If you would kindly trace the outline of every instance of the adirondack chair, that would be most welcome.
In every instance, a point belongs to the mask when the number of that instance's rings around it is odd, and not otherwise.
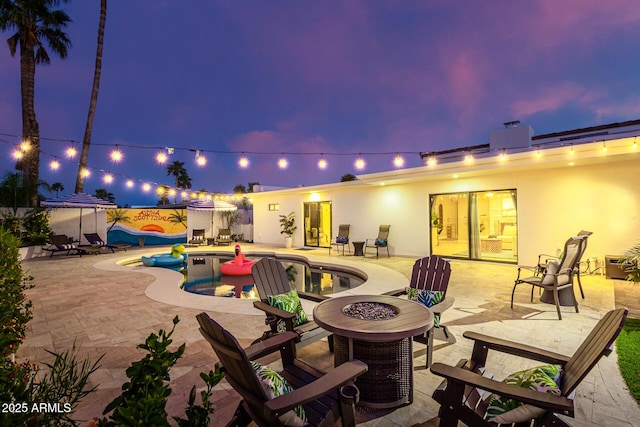
[[[252,345],[245,349],[241,348],[236,338],[205,313],[200,313],[197,317],[201,333],[211,346],[220,360],[227,381],[242,398],[228,426],[246,426],[253,422],[261,427],[283,426],[283,417],[291,417],[291,410],[301,405],[309,426],[355,426],[355,415],[354,406],[359,400],[359,391],[353,382],[356,378],[367,371],[367,365],[359,360],[352,360],[340,365],[326,374],[296,358],[295,341],[298,335],[293,332],[286,332]],[[271,377],[278,374],[287,381],[293,390],[278,396],[272,388],[277,381],[269,383],[259,378],[251,361],[279,351],[283,368],[282,372],[269,371]]]
[[[419,302],[427,305],[434,315],[434,328],[426,331],[423,335],[414,336],[414,341],[426,344],[426,367],[430,366],[432,362],[433,346],[434,337],[452,344],[456,342],[456,339],[446,326],[440,323],[440,318],[442,313],[453,305],[455,297],[446,297],[446,294],[451,273],[451,267],[449,262],[438,256],[433,255],[421,259],[417,259],[413,267],[410,285],[410,289],[432,291],[431,293],[427,292],[423,297],[416,295],[421,292],[413,292],[408,289],[397,290],[386,293],[388,295],[398,296],[411,294]],[[438,292],[442,292],[441,296]]]
[[[584,252],[582,247],[586,239],[585,235],[579,237],[571,237],[565,243],[563,254],[559,262],[549,262],[546,266],[542,275],[535,275],[527,277],[521,277],[522,267],[518,268],[518,276],[515,281],[511,298],[511,307],[513,310],[513,301],[516,288],[519,284],[531,285],[531,302],[533,302],[533,292],[536,287],[540,288],[552,294],[552,299],[556,306],[558,316],[561,321],[562,318],[560,304],[562,300],[563,305],[574,305],[576,313],[579,312],[578,304],[573,291],[573,278],[579,268],[580,258]]]
[[[487,411],[493,394],[526,404],[517,409],[521,417],[507,423],[513,422],[517,425],[528,425],[532,419],[535,426],[569,426],[555,414],[574,417],[574,392],[581,382],[602,357],[610,354],[615,340],[624,325],[628,313],[628,309],[617,309],[606,313],[571,357],[566,356],[530,346],[471,332],[464,332],[465,338],[475,340],[471,360],[461,360],[455,367],[436,362],[430,368],[433,373],[446,379],[434,392],[432,397],[441,405],[439,413],[440,426],[458,426],[458,420],[469,426],[496,426],[504,420],[493,421],[487,420]],[[559,395],[552,394],[507,383],[487,377],[485,367],[489,350],[497,351],[549,364],[562,366],[559,379]],[[517,412],[503,416],[515,418]],[[487,398],[487,391],[492,395]]]
[[[292,325],[296,314],[271,306],[268,301],[268,296],[280,295],[292,290],[291,286],[287,277],[286,271],[280,262],[272,258],[263,258],[252,266],[252,275],[260,300],[253,303],[254,307],[264,312],[266,316],[265,323],[270,327],[259,340],[267,338],[278,333],[278,321],[285,321],[287,331],[294,331],[300,336],[296,347],[299,348],[327,337],[330,351],[333,351],[333,338],[329,331],[323,329],[310,319],[298,326]],[[329,297],[298,291],[298,297],[319,302]]]
[[[333,246],[335,246],[337,251],[339,251],[339,248],[342,247],[342,253],[344,256],[345,250],[345,246],[349,252],[350,250],[349,244],[349,240],[350,224],[339,224],[339,230],[338,234],[335,239],[330,245],[329,249],[329,253],[331,256],[331,251]]]

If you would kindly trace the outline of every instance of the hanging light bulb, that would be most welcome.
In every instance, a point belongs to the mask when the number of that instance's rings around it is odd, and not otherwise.
[[[605,142],[603,142],[603,145],[602,152],[605,153],[608,151],[607,147]]]
[[[52,171],[56,171],[60,168],[60,164],[55,158],[50,162],[49,166]]]
[[[150,191],[151,189],[151,185],[148,183],[144,183],[142,186],[142,191],[145,192],[145,193]]]
[[[248,160],[243,153],[238,162],[239,167],[243,169],[246,169],[249,165],[249,160]]]
[[[182,191],[181,194],[181,198],[183,199],[187,198],[188,194],[186,191]]]
[[[168,160],[168,155],[163,152],[162,151],[157,153],[155,159],[158,164],[162,165],[166,164]]]
[[[569,154],[571,156],[573,156],[575,153],[574,149],[572,144],[571,143]]]
[[[83,168],[81,172],[81,176],[84,178],[86,178],[90,176],[90,172],[87,168]]]
[[[177,193],[177,191],[175,189],[171,188],[170,190],[169,188],[168,195],[172,197],[176,195]]]
[[[27,152],[31,149],[31,145],[29,141],[27,140],[23,140],[20,145],[20,149],[24,152],[26,153]]]
[[[121,151],[119,149],[117,145],[116,148],[110,153],[110,157],[113,162],[116,163],[120,162],[123,158],[123,155]]]
[[[66,149],[65,153],[67,158],[69,159],[73,159],[77,155],[77,151],[75,147],[71,146],[70,146]]]
[[[637,145],[636,138],[638,137],[634,137],[634,141],[632,147],[633,149],[637,149]]]
[[[393,160],[393,165],[397,168],[402,168],[404,165],[405,161],[403,157],[399,155],[396,155]]]
[[[112,175],[107,173],[108,174],[105,174],[103,178],[103,182],[106,184],[110,184],[112,183],[114,179]]]
[[[428,165],[431,166],[435,166],[437,163],[437,158],[434,156],[430,156],[427,162]]]
[[[362,170],[366,167],[366,163],[364,159],[362,157],[358,157],[355,161],[354,163],[354,167],[358,170]]]
[[[134,186],[134,182],[130,179],[126,181],[126,187],[129,188],[133,188]]]
[[[472,163],[474,159],[472,154],[471,153],[467,153],[465,156],[465,162],[468,164]]]
[[[499,157],[499,160],[503,162],[507,160],[507,157],[506,150],[503,149]]]
[[[542,157],[542,154],[540,150],[539,151],[539,147],[536,152],[535,157],[539,159],[540,158]]]
[[[207,162],[207,158],[202,155],[201,154],[199,150],[196,150],[196,164],[201,167],[205,166]]]
[[[328,164],[325,158],[323,157],[321,157],[318,161],[317,165],[320,170],[325,170],[328,166]]]
[[[285,157],[281,157],[278,161],[278,165],[279,169],[283,170],[287,168],[288,166],[288,162],[286,158]]]
[[[17,148],[12,152],[12,156],[17,162],[17,160],[21,160],[24,156],[24,152],[21,149]]]

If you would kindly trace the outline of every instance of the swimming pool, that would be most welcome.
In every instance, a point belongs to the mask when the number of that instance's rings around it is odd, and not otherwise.
[[[183,291],[195,294],[222,297],[233,297],[244,299],[255,300],[259,299],[251,276],[224,276],[220,271],[220,264],[233,258],[231,253],[221,253],[209,254],[191,253],[187,260],[186,267],[179,271],[184,275],[184,281],[181,287]],[[305,257],[276,255],[276,257],[283,265],[287,273],[291,286],[299,291],[322,295],[327,295],[354,288],[365,282],[367,278],[365,274],[357,270],[335,265],[312,264]],[[257,256],[246,254],[247,259],[261,259]]]

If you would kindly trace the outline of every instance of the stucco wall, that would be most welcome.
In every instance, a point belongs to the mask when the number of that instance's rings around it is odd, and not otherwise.
[[[332,236],[337,235],[339,223],[351,224],[351,240],[362,240],[376,236],[379,224],[390,224],[390,249],[392,254],[404,256],[424,256],[429,254],[429,195],[452,192],[516,189],[518,198],[518,251],[520,264],[530,264],[536,262],[538,253],[553,253],[571,236],[584,229],[593,232],[585,257],[600,257],[621,253],[640,239],[640,187],[637,183],[640,167],[638,159],[631,157],[626,160],[603,164],[555,167],[532,170],[512,170],[496,169],[471,178],[453,179],[448,175],[397,185],[374,185],[357,182],[254,194],[254,240],[258,243],[283,244],[278,221],[279,215],[295,211],[298,228],[294,235],[293,246],[303,246],[303,203],[311,201],[332,201]],[[269,203],[279,203],[280,211],[268,211]]]

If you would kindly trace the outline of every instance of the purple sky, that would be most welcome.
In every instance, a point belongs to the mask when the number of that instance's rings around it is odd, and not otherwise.
[[[640,9],[634,0],[455,1],[231,1],[198,0],[170,1],[135,0],[109,3],[101,84],[92,143],[177,148],[172,160],[184,161],[195,188],[230,193],[235,185],[256,181],[264,185],[293,186],[337,182],[344,173],[357,173],[353,165],[356,155],[327,155],[328,169],[320,172],[316,166],[319,156],[288,155],[289,168],[282,172],[276,165],[279,155],[249,155],[251,166],[244,170],[237,167],[238,154],[207,154],[208,166],[196,167],[193,153],[178,148],[218,151],[336,153],[412,152],[405,155],[407,167],[422,165],[417,153],[487,143],[491,131],[501,128],[504,121],[519,120],[541,134],[640,118],[638,42],[640,38]],[[36,69],[36,110],[44,152],[58,156],[63,168],[54,173],[47,169],[51,156],[41,156],[41,180],[63,183],[66,195],[73,191],[77,166],[63,160],[67,143],[49,141],[45,138],[82,141],[93,75],[100,2],[75,0],[63,6],[74,22],[66,29],[73,43],[67,61],[54,58],[52,64]],[[154,203],[158,197],[125,188],[123,175],[141,181],[173,184],[164,167],[155,164],[155,150],[121,147],[126,159],[115,166],[107,156],[110,147],[93,145],[88,160],[94,174],[85,183],[86,193],[103,186],[116,195],[117,204]],[[18,57],[12,59],[5,43],[0,44],[0,134],[0,171],[13,173],[12,149],[22,131]],[[367,173],[391,169],[392,155],[365,155]],[[118,174],[113,185],[104,185],[99,169]]]

